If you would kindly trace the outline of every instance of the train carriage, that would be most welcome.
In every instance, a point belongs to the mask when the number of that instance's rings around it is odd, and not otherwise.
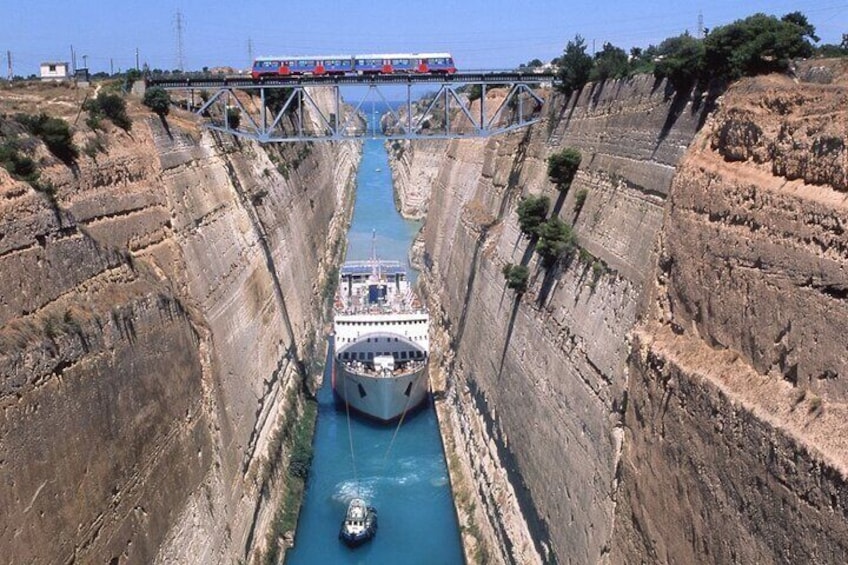
[[[282,76],[313,75],[317,76],[328,75],[342,75],[354,72],[353,58],[348,55],[322,55],[318,56],[297,56],[263,57],[255,59],[251,74],[254,79],[266,76]]]
[[[416,72],[423,73],[432,73],[453,74],[457,71],[452,57],[450,53],[423,53],[417,55],[417,63]]]
[[[457,71],[451,53],[390,53],[383,54],[331,55],[260,57],[254,61],[251,75],[255,80],[264,77],[314,75],[314,76],[355,74],[364,75],[405,74],[452,74]]]

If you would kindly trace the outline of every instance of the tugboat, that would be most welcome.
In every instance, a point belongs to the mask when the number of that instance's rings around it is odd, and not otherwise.
[[[363,500],[359,498],[354,498],[349,504],[346,516],[341,526],[339,537],[344,543],[350,547],[356,547],[368,541],[376,535],[377,527],[377,510],[373,507],[367,506]]]

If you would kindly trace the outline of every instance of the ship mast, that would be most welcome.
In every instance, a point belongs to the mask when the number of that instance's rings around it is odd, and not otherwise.
[[[371,260],[372,272],[371,274],[372,280],[376,281],[379,280],[378,268],[376,256],[376,232],[375,228],[372,232],[372,239]]]

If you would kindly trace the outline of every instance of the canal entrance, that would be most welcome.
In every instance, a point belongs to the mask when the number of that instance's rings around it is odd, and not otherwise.
[[[434,409],[431,405],[405,419],[399,429],[395,425],[381,426],[351,416],[349,433],[347,412],[335,408],[329,372],[332,342],[329,348],[323,385],[318,392],[318,417],[314,441],[314,456],[293,549],[287,553],[286,564],[292,565],[335,564],[462,564],[463,560],[458,525],[454,509],[443,448]],[[376,233],[378,256],[382,259],[400,260],[406,264],[410,245],[420,226],[418,222],[404,220],[395,209],[388,157],[381,140],[365,140],[358,174],[355,209],[348,237],[347,260],[361,260],[370,257],[372,233]],[[338,540],[339,527],[350,500],[358,495],[379,510],[379,527],[376,539],[356,549],[350,549]]]

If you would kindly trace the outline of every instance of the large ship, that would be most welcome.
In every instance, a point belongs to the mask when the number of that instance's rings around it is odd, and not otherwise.
[[[428,382],[427,367],[429,347],[429,316],[414,294],[407,277],[407,271],[399,261],[378,260],[373,252],[371,260],[346,262],[341,268],[339,285],[335,301],[334,323],[335,349],[332,383],[336,399],[354,411],[381,422],[393,422],[422,405],[428,398]]]

